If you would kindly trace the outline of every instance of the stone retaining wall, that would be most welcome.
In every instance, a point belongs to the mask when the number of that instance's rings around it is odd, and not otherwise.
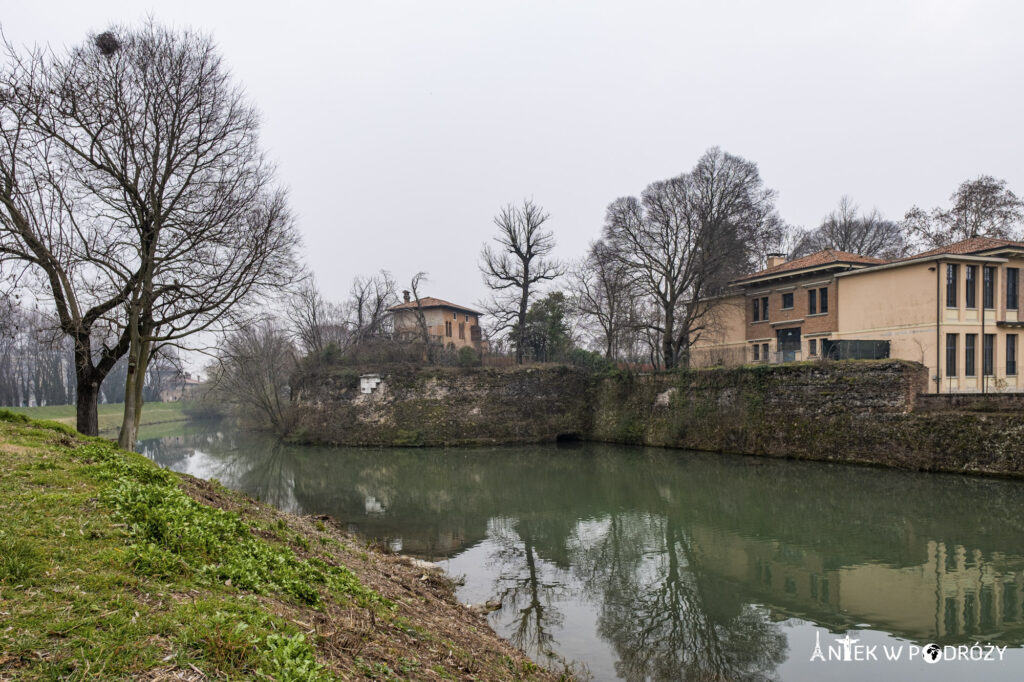
[[[980,413],[935,409],[935,401],[920,395],[927,384],[926,368],[916,363],[889,360],[781,365],[641,374],[613,373],[602,375],[567,367],[456,370],[448,369],[375,368],[383,380],[373,394],[359,394],[356,370],[334,370],[310,375],[296,383],[296,392],[303,414],[295,440],[355,445],[457,445],[544,442],[571,435],[589,440],[757,455],[860,463],[923,470],[1024,475],[1024,417],[1020,412]]]

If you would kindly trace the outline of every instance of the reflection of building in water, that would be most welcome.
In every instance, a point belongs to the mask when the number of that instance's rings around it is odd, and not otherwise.
[[[348,531],[384,544],[392,551],[399,552],[432,561],[448,558],[465,550],[474,543],[468,542],[464,531],[460,529],[432,527],[428,528],[416,528],[409,525],[389,524],[385,515],[368,515],[368,521],[383,520],[377,523],[355,522],[345,525]]]
[[[738,583],[750,590],[752,600],[761,602],[781,616],[796,616],[839,629],[867,621],[874,627],[917,640],[978,638],[988,641],[1019,641],[1024,634],[1024,558],[995,553],[989,556],[958,546],[949,548],[942,542],[927,541],[923,563],[907,566],[870,563],[831,566],[828,557],[812,549],[792,546],[780,541],[743,537],[704,526],[694,526],[693,535],[701,571]]]

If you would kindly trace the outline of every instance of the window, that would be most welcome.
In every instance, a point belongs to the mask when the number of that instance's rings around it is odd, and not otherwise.
[[[446,321],[445,324],[445,336],[450,337],[452,336],[452,325],[451,321]]]
[[[824,314],[828,312],[828,288],[823,288],[819,290],[820,312]]]
[[[971,377],[976,376],[976,334],[965,334],[965,376]]]
[[[813,356],[817,355],[817,339],[812,339],[808,341],[809,351],[809,355]]]
[[[957,287],[959,266],[954,264],[948,264],[947,267],[946,306],[950,308],[957,308],[959,304]]]
[[[957,376],[957,344],[958,334],[946,334],[946,376],[953,377]]]
[[[1006,337],[1006,376],[1017,376],[1017,334],[1008,334]]]
[[[992,376],[994,373],[994,358],[995,334],[985,334],[983,338],[983,372],[984,376]]]
[[[985,309],[994,309],[995,267],[985,266],[983,269],[983,304]]]
[[[756,322],[760,321],[760,299],[753,299],[753,321]]]
[[[758,344],[754,344],[753,349],[753,358],[755,362],[760,361],[760,347]]]
[[[762,314],[761,316],[763,320],[769,320],[769,298],[766,296],[761,298],[762,310]]]
[[[976,298],[977,290],[976,274],[977,266],[969,265],[965,267],[965,304],[967,308],[977,308]]]
[[[453,320],[457,320],[457,313],[455,312],[453,312]]]
[[[808,291],[809,297],[808,307],[809,315],[817,314],[817,290],[813,289]]]
[[[769,360],[769,344],[765,342],[762,346],[762,354],[764,362]]]
[[[1007,292],[1006,299],[1006,307],[1009,311],[1018,309],[1019,289],[1019,268],[1007,268],[1006,273],[1006,288]]]
[[[782,294],[782,309],[792,309],[794,306],[794,294],[790,292]]]
[[[458,331],[458,335],[459,339],[465,339],[465,323],[460,323],[459,326]]]

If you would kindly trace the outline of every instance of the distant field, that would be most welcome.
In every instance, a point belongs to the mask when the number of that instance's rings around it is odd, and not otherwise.
[[[140,426],[183,421],[188,419],[183,410],[192,403],[184,402],[169,402],[165,403],[145,403]],[[74,405],[57,405],[51,406],[27,408],[17,407],[2,408],[38,419],[55,421],[74,426],[76,421],[76,409]],[[124,407],[123,403],[100,405],[98,409],[99,432],[103,435],[116,435],[121,425]]]

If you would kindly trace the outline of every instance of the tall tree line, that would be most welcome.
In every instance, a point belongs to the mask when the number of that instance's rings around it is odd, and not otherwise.
[[[0,307],[0,406],[30,406],[75,404],[76,394],[75,368],[73,360],[73,344],[67,336],[60,333],[58,321],[50,314],[12,302]],[[150,365],[144,385],[146,401],[159,401],[163,391],[181,385],[183,376],[179,359],[173,349],[165,349]],[[124,399],[124,384],[127,374],[127,360],[122,358],[112,368],[98,395],[98,403],[121,403]]]
[[[1005,182],[986,175],[963,182],[950,197],[949,206],[925,210],[913,206],[900,221],[886,218],[877,209],[863,210],[847,195],[815,227],[807,229],[785,224],[774,209],[775,193],[763,186],[755,164],[712,148],[689,173],[650,184],[638,197],[619,198],[608,207],[602,238],[592,243],[586,255],[570,269],[568,284],[573,309],[582,322],[583,341],[609,359],[649,363],[659,368],[686,364],[689,346],[721,322],[715,318],[714,298],[728,291],[729,281],[764,268],[767,254],[778,251],[791,260],[829,249],[889,260],[974,237],[1024,239],[1024,201],[1011,191]]]

